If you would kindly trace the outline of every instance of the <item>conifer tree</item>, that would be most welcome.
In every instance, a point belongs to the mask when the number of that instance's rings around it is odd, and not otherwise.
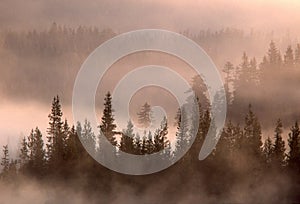
[[[55,96],[52,102],[51,112],[48,117],[49,119],[49,127],[47,131],[48,134],[47,137],[48,142],[46,146],[47,146],[47,160],[49,168],[53,169],[63,163],[65,144],[63,133],[63,129],[62,114],[60,100],[58,96]]]
[[[272,161],[274,149],[272,142],[272,141],[269,136],[265,141],[263,147],[263,154],[265,162],[265,163],[270,164]]]
[[[288,47],[285,53],[284,58],[284,65],[290,68],[292,68],[294,64],[294,55],[293,50],[291,46],[288,46]]]
[[[91,126],[90,122],[85,119],[83,126],[83,128],[81,132],[81,139],[86,149],[87,147],[89,151],[92,154],[94,154],[96,150],[96,138]]]
[[[9,170],[9,163],[10,165],[9,158],[9,154],[8,145],[4,145],[3,148],[3,155],[1,161],[2,171],[1,176],[4,177],[4,178],[8,176]]]
[[[21,147],[19,153],[19,154],[20,172],[25,173],[26,173],[26,171],[28,167],[28,163],[29,157],[28,152],[29,154],[28,148],[28,144],[26,138],[27,137],[23,137],[21,143]]]
[[[300,131],[298,123],[296,121],[294,126],[292,126],[291,131],[289,134],[288,142],[289,148],[290,149],[288,155],[288,164],[291,169],[298,171],[300,170],[299,168],[300,156],[300,146],[299,142],[300,138]]]
[[[295,61],[295,65],[299,68],[300,68],[300,44],[297,44],[295,51],[295,58],[294,56]]]
[[[271,67],[269,68],[276,68],[280,67],[281,60],[281,56],[274,42],[275,41],[271,41],[270,46],[269,44],[268,57],[268,61]]]
[[[274,156],[273,161],[276,166],[282,166],[284,165],[285,157],[285,143],[282,138],[282,134],[283,130],[282,131],[283,126],[281,121],[280,118],[277,122],[275,130],[275,138],[273,152],[274,152]]]
[[[187,125],[188,119],[187,114],[184,108],[181,109],[183,110],[179,109],[178,110],[175,120],[176,120],[176,124],[175,124],[177,128],[175,145],[175,149],[174,156],[176,157],[183,154],[183,152],[182,152],[187,146],[190,141],[189,142],[188,127],[188,123]]]
[[[77,132],[75,129],[74,125],[73,125],[70,131],[69,136],[67,140],[67,148],[66,157],[68,161],[72,162],[78,160],[82,152],[81,150],[82,148]],[[78,131],[81,131],[81,129],[78,128]]]
[[[152,118],[151,106],[146,102],[142,107],[140,111],[137,113],[138,117],[138,121],[140,125],[144,128],[146,128],[150,126]]]
[[[253,112],[252,109],[251,105],[249,105],[248,113],[247,114],[245,118],[245,122],[243,139],[244,141],[243,145],[246,150],[250,155],[259,160],[261,156],[261,148],[262,144],[261,137],[261,127],[259,122],[257,118]]]
[[[28,169],[30,174],[36,176],[43,176],[45,172],[45,151],[43,148],[44,143],[43,142],[42,135],[37,126],[36,129],[31,131],[30,135],[28,137],[28,150],[29,154]]]
[[[227,103],[230,104],[232,103],[233,97],[232,93],[230,89],[234,80],[233,76],[234,66],[231,62],[226,62],[225,66],[224,67],[223,71],[225,74],[225,87]]]
[[[114,122],[114,118],[112,104],[112,98],[110,92],[108,92],[105,97],[104,101],[104,106],[103,115],[101,120],[102,122],[100,126],[100,129],[101,131],[111,144],[115,146],[117,143],[115,136],[115,132],[116,126]],[[100,142],[101,144],[101,141]]]
[[[133,125],[130,119],[127,124],[127,129],[123,130],[120,143],[120,150],[127,153],[134,153],[134,137],[135,135],[133,131]]]

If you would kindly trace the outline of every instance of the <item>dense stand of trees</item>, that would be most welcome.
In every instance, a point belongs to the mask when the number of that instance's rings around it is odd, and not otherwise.
[[[273,138],[268,137],[263,143],[260,123],[250,104],[242,126],[229,121],[224,128],[221,138],[214,152],[204,161],[198,161],[197,157],[211,120],[209,110],[205,110],[200,106],[199,128],[196,139],[191,148],[175,166],[159,174],[179,175],[178,179],[184,179],[194,184],[195,180],[187,176],[198,178],[199,175],[212,176],[211,180],[207,180],[205,184],[210,192],[216,195],[221,195],[229,189],[236,182],[240,182],[239,179],[251,186],[249,190],[264,182],[264,177],[270,175],[287,176],[294,181],[290,184],[297,190],[284,192],[279,199],[297,199],[300,182],[300,130],[297,122],[291,127],[287,142],[283,138],[283,124],[279,118],[275,125]],[[70,127],[67,121],[62,119],[63,115],[59,97],[55,96],[53,100],[49,120],[49,127],[47,131],[47,139],[45,143],[38,127],[32,130],[27,137],[22,138],[17,160],[9,158],[9,150],[7,145],[3,146],[3,152],[1,162],[2,167],[1,178],[2,182],[9,182],[25,176],[43,181],[50,179],[70,179],[82,174],[87,174],[89,180],[97,176],[97,180],[108,182],[107,174],[126,180],[128,176],[121,177],[99,165],[92,159],[84,149],[79,139],[81,137],[83,143],[93,147],[97,154],[101,154],[101,144],[97,147],[96,135],[92,130],[90,123],[86,120],[83,125],[79,123]],[[115,156],[118,156],[118,151],[141,155],[154,153],[161,150],[166,159],[172,160],[179,150],[190,142],[190,136],[185,122],[187,117],[184,111],[178,111],[176,118],[177,131],[175,149],[171,148],[168,136],[168,126],[166,118],[162,121],[161,127],[154,132],[146,132],[142,137],[133,131],[133,123],[129,121],[126,129],[121,132],[116,131],[110,93],[108,92],[105,98],[102,121],[99,127],[111,143],[116,146]],[[105,187],[90,180],[89,186],[98,190]],[[148,181],[151,175],[141,179]],[[116,140],[117,135],[121,137],[120,142]],[[133,178],[137,182],[141,182],[139,178]],[[143,105],[141,112],[146,111]],[[218,185],[222,180],[222,185]]]
[[[147,130],[142,134],[134,132],[132,120],[128,120],[127,127],[119,132],[116,127],[113,111],[111,93],[107,93],[104,100],[104,107],[98,132],[93,132],[91,125],[88,120],[73,125],[64,119],[59,96],[54,97],[49,116],[49,125],[44,138],[38,127],[34,128],[27,137],[22,138],[17,158],[10,157],[10,152],[7,145],[3,146],[1,161],[1,182],[17,182],[25,177],[43,182],[64,181],[68,182],[80,178],[80,185],[71,187],[110,194],[116,182],[132,187],[137,195],[144,193],[143,189],[154,188],[167,196],[160,195],[157,200],[168,203],[177,203],[176,198],[188,193],[196,195],[204,190],[209,195],[226,200],[235,200],[228,195],[238,195],[241,189],[245,189],[243,197],[239,198],[233,197],[239,201],[246,201],[250,203],[289,203],[299,201],[300,187],[300,129],[297,121],[290,122],[289,115],[279,116],[285,111],[297,114],[299,110],[289,105],[289,101],[295,98],[286,97],[286,103],[276,96],[293,87],[281,88],[287,81],[295,88],[299,84],[300,62],[300,45],[288,46],[283,55],[272,40],[266,55],[260,62],[244,53],[240,64],[236,66],[231,62],[227,62],[224,67],[226,96],[229,107],[229,119],[224,128],[219,142],[213,153],[204,161],[198,161],[198,155],[212,119],[210,114],[209,105],[202,80],[197,75],[192,81],[194,90],[199,100],[199,127],[196,138],[189,151],[176,163],[171,168],[156,174],[138,177],[118,174],[107,169],[96,163],[82,146],[93,147],[88,151],[100,155],[103,143],[99,142],[100,129],[110,143],[116,146],[114,154],[117,158],[119,151],[140,155],[151,154],[161,151],[165,159],[173,160],[180,150],[190,143],[192,130],[187,127],[188,115],[183,111],[178,111],[176,118],[176,136],[174,148],[171,147],[168,131],[171,125],[164,118],[159,128],[153,132]],[[20,58],[31,54],[47,58],[51,52],[53,57],[58,56],[67,50],[71,52],[84,51],[88,53],[101,41],[114,35],[112,31],[106,30],[101,32],[96,29],[80,27],[76,30],[63,27],[54,24],[48,32],[33,32],[23,35],[10,32],[5,35],[4,46],[14,52]],[[138,114],[138,121],[145,130],[151,123],[151,106],[146,102]],[[197,36],[192,36],[200,41],[204,38],[213,40],[229,32],[221,33],[201,33]],[[262,135],[263,125],[267,120],[274,126],[274,136]],[[270,188],[272,186],[271,196],[259,194],[258,189]],[[263,110],[267,105],[273,112],[269,115]],[[284,127],[290,126],[289,133],[284,133]],[[83,39],[90,39],[90,43],[84,43]],[[234,31],[238,36],[243,34],[238,31]],[[163,179],[168,180],[167,184],[163,183]]]

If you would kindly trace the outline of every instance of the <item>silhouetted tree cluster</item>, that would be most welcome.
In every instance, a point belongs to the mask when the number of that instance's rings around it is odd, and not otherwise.
[[[34,30],[26,33],[10,32],[6,33],[4,40],[4,44],[5,48],[10,49],[18,55],[23,56],[34,55],[43,57],[56,56],[60,55],[64,53],[72,52],[89,53],[93,50],[100,44],[106,40],[114,36],[115,34],[111,29],[105,29],[100,31],[95,27],[90,27],[80,26],[76,28],[72,28],[64,26],[59,25],[54,22],[49,29],[41,32]]]

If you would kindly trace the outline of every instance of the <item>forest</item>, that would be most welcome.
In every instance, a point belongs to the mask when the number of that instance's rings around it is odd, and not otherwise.
[[[129,120],[126,129],[120,131],[116,125],[113,111],[111,89],[106,91],[98,130],[93,130],[88,120],[83,123],[71,124],[63,115],[62,101],[71,94],[68,81],[76,76],[71,70],[70,65],[76,66],[98,45],[116,34],[108,28],[100,31],[96,28],[79,27],[75,29],[59,26],[54,23],[48,31],[32,31],[25,33],[10,31],[1,34],[2,46],[1,56],[8,56],[0,62],[10,66],[13,73],[3,72],[2,79],[14,80],[21,64],[27,72],[32,73],[31,78],[24,83],[21,88],[12,83],[6,83],[2,80],[2,94],[8,96],[13,92],[19,99],[22,95],[22,89],[36,87],[36,80],[46,79],[50,72],[59,72],[62,76],[56,80],[58,84],[45,80],[42,87],[37,87],[41,93],[44,87],[51,87],[45,94],[54,96],[49,111],[47,132],[44,136],[38,126],[34,128],[21,140],[16,159],[7,145],[3,146],[1,161],[1,189],[10,186],[14,189],[32,182],[37,183],[40,188],[52,188],[59,189],[52,195],[47,195],[44,203],[82,203],[78,200],[73,200],[72,195],[78,194],[91,203],[145,203],[299,203],[300,197],[300,131],[298,121],[300,117],[299,96],[298,91],[300,71],[300,44],[289,44],[284,51],[278,48],[275,41],[270,40],[266,54],[259,58],[251,57],[245,52],[240,52],[241,58],[239,63],[228,61],[223,64],[224,82],[228,107],[227,121],[217,146],[209,157],[202,161],[198,161],[198,155],[212,120],[206,88],[200,76],[192,76],[191,83],[198,100],[199,110],[199,126],[196,138],[188,152],[170,168],[154,174],[139,176],[124,175],[112,171],[98,164],[85,150],[82,143],[92,146],[96,155],[102,156],[102,144],[99,138],[100,130],[115,148],[114,157],[118,157],[118,151],[139,155],[149,155],[159,151],[166,160],[172,161],[178,151],[191,141],[190,132],[184,122],[188,116],[179,111],[175,118],[176,124],[170,123],[165,117],[161,122],[161,126],[154,132],[146,131],[141,135],[133,131],[133,122]],[[217,55],[208,39],[213,39],[239,36],[239,42],[244,38],[242,32],[235,30],[224,30],[214,33],[201,31],[198,35],[192,35],[187,32],[182,32],[200,44],[205,40],[207,48]],[[147,127],[151,121],[151,105],[145,101],[136,116],[141,126]],[[42,72],[37,71],[45,60],[51,62]],[[171,140],[168,131],[173,126],[176,130],[176,135]],[[28,98],[37,96],[38,91],[34,91],[24,97]],[[33,55],[38,58],[37,62],[28,61]],[[68,56],[71,62],[65,62],[62,58]],[[34,72],[42,75],[35,77]],[[63,65],[59,70],[56,65]],[[64,90],[55,94],[56,90]],[[264,131],[271,129],[271,133]]]

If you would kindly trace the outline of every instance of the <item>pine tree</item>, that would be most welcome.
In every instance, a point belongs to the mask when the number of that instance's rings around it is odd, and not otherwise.
[[[275,41],[271,41],[268,52],[268,61],[271,67],[276,68],[280,67],[281,60],[281,56],[274,42]]]
[[[259,123],[257,118],[253,112],[252,109],[251,105],[249,105],[249,108],[248,113],[245,118],[244,135],[243,134],[244,143],[244,147],[249,154],[255,158],[259,159],[261,156],[261,148],[262,144],[261,139],[261,128],[260,123]]]
[[[73,162],[77,160],[80,156],[82,152],[81,143],[79,140],[79,138],[76,130],[75,129],[74,125],[73,125],[70,131],[69,136],[67,140],[67,148],[66,157],[69,162]],[[80,131],[81,133],[81,129],[78,127],[81,127],[79,122],[78,124],[77,122],[78,132]]]
[[[260,81],[259,76],[259,71],[257,69],[257,63],[256,58],[252,58],[250,61],[250,65],[248,66],[250,66],[249,75],[250,81],[252,85],[252,86],[256,86],[259,85]]]
[[[21,143],[21,147],[19,151],[19,158],[20,168],[20,172],[25,173],[26,173],[28,166],[29,155],[27,154],[29,153],[28,148],[28,144],[26,138],[27,137],[23,137]]]
[[[81,134],[81,139],[84,145],[84,147],[88,149],[91,154],[94,154],[96,150],[96,138],[91,126],[90,122],[85,119],[83,126],[83,128]]]
[[[174,157],[176,158],[181,155],[183,154],[183,150],[186,150],[189,143],[188,126],[188,119],[187,114],[184,108],[183,106],[181,111],[179,108],[175,119],[176,120],[176,124],[175,125],[177,126],[176,139]]]
[[[272,141],[269,136],[265,141],[263,147],[263,154],[265,162],[265,163],[270,164],[272,161],[274,149],[272,142]]]
[[[292,126],[291,131],[289,134],[288,142],[289,148],[290,149],[288,155],[288,164],[291,169],[298,171],[300,170],[299,168],[300,156],[300,146],[299,142],[300,138],[300,131],[298,123],[296,121],[294,126]]]
[[[34,151],[34,163],[33,161],[34,166],[33,166],[36,172],[36,175],[42,176],[44,172],[43,173],[45,166],[45,156],[44,143],[42,138],[42,134],[38,127],[35,130],[35,138],[34,145],[32,150]]]
[[[294,64],[294,55],[293,50],[291,46],[288,46],[288,47],[284,56],[284,65],[288,67],[292,68]]]
[[[47,130],[48,135],[47,136],[48,144],[47,142],[46,146],[47,166],[50,174],[56,172],[54,173],[59,173],[61,169],[65,168],[64,167],[66,156],[66,134],[65,136],[66,130],[63,129],[66,128],[66,124],[62,121],[62,116],[63,114],[61,108],[60,100],[58,96],[55,96],[52,102],[51,112],[48,116],[49,120],[49,127]]]
[[[209,108],[210,105],[209,100],[207,96],[207,88],[201,76],[197,75],[192,78],[192,89],[194,92],[197,98],[197,99],[204,109],[205,108]]]
[[[152,154],[154,151],[154,145],[151,131],[149,131],[148,134],[146,143],[147,149],[147,154]]]
[[[10,165],[9,158],[9,154],[8,145],[4,145],[3,148],[3,156],[1,160],[2,171],[1,176],[4,178],[8,176],[9,170],[9,163]]]
[[[215,156],[221,158],[222,158],[225,156],[229,157],[228,158],[233,156],[235,141],[235,128],[232,122],[230,120],[224,129],[216,147]]]
[[[282,134],[283,130],[282,131],[283,126],[281,121],[280,118],[277,122],[275,130],[275,136],[274,149],[273,147],[274,152],[274,156],[273,161],[276,166],[282,166],[284,165],[285,155],[285,143],[282,138]]]
[[[120,150],[124,152],[133,154],[134,152],[134,137],[135,135],[133,131],[133,125],[130,119],[127,124],[127,129],[125,130],[123,130],[120,143]]]
[[[299,67],[300,69],[300,44],[297,44],[295,51],[295,58],[294,56],[295,61],[295,65]]]
[[[146,102],[142,107],[140,111],[137,113],[138,117],[138,121],[140,125],[144,128],[146,128],[150,126],[152,118],[151,106]]]
[[[117,143],[115,136],[115,132],[116,126],[114,123],[114,118],[112,106],[112,98],[110,92],[108,92],[105,97],[104,101],[104,107],[102,119],[102,124],[100,125],[100,129],[101,131],[104,135],[110,142],[111,144],[115,146]]]
[[[166,117],[164,117],[161,123],[161,127],[155,132],[154,139],[154,152],[158,152],[164,149],[168,143],[169,141],[167,139],[168,130],[168,126]]]
[[[223,71],[225,74],[225,87],[227,103],[230,104],[232,103],[233,97],[231,90],[230,91],[233,81],[234,83],[233,73],[234,69],[234,65],[232,63],[228,62],[227,61],[224,67]]]
[[[29,151],[28,167],[29,173],[33,175],[34,176],[40,177],[44,175],[45,171],[45,151],[43,148],[44,145],[41,132],[38,128],[37,126],[36,129],[31,131],[30,135],[28,137],[28,153]]]

